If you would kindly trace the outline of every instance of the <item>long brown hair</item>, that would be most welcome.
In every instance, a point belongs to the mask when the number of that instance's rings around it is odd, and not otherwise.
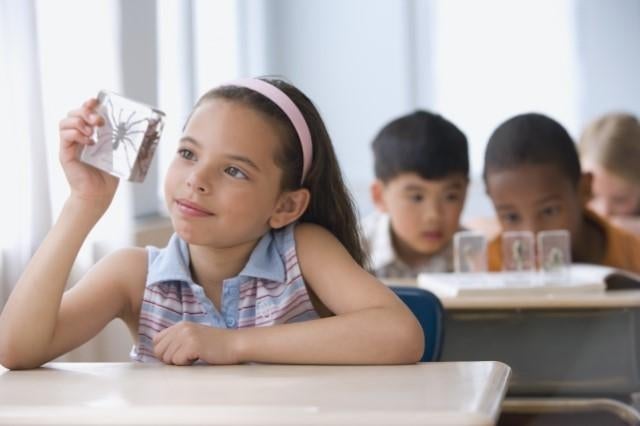
[[[303,187],[308,189],[311,195],[309,205],[299,221],[317,224],[331,232],[344,246],[358,264],[365,265],[366,256],[361,244],[355,206],[352,198],[344,182],[328,131],[318,111],[310,99],[294,86],[280,79],[262,78],[260,79],[280,89],[295,103],[304,117],[311,135],[313,148],[313,161],[305,180],[301,184],[303,158],[300,143],[296,132],[291,122],[280,108],[263,95],[247,88],[230,85],[221,86],[208,91],[198,100],[196,107],[210,99],[222,99],[241,102],[262,113],[274,121],[284,136],[282,148],[276,155],[275,162],[283,171],[281,190],[293,190]]]

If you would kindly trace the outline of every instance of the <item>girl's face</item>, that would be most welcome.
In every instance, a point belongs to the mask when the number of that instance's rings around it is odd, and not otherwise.
[[[606,216],[627,216],[640,214],[640,186],[634,184],[628,180],[597,165],[585,165],[585,168],[591,172],[593,177],[592,184],[592,188],[593,198],[589,205],[593,209],[600,214]]]
[[[277,129],[269,119],[242,103],[220,99],[207,100],[195,109],[181,137],[176,153],[167,173],[165,184],[165,198],[175,231],[186,241],[193,244],[223,248],[254,242],[270,229],[270,221],[276,209],[281,192],[280,187],[282,171],[275,163],[275,154],[280,145],[280,136]]]

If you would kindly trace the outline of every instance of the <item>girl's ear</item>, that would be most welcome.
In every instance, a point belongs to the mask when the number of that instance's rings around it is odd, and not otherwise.
[[[284,192],[280,197],[276,205],[274,212],[269,221],[269,225],[274,229],[281,228],[293,222],[302,216],[308,207],[310,200],[310,192],[305,187],[297,190]]]
[[[582,172],[578,185],[578,193],[581,206],[585,207],[593,197],[592,188],[592,184],[593,176],[591,172]]]
[[[379,211],[383,212],[387,212],[387,208],[386,203],[384,196],[384,184],[381,180],[377,179],[371,184],[370,190],[371,196],[374,205]]]

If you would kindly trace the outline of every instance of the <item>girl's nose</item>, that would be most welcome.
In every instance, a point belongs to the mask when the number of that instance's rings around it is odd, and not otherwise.
[[[210,184],[201,176],[199,172],[193,172],[189,177],[187,181],[187,185],[191,190],[200,194],[205,195],[209,194],[211,190]]]

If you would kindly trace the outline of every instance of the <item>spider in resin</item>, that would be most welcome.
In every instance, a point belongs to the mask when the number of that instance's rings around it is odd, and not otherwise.
[[[137,150],[137,146],[134,141],[135,135],[144,134],[148,123],[148,118],[144,118],[135,120],[136,112],[135,110],[129,112],[122,108],[119,108],[116,116],[115,107],[109,98],[104,106],[105,110],[103,115],[107,122],[104,131],[100,132],[98,140],[99,143],[110,141],[112,151],[116,151],[121,150],[124,154],[129,168],[133,166],[130,156],[130,151],[135,160]],[[122,116],[129,113],[124,120]],[[141,127],[139,124],[146,123]]]

